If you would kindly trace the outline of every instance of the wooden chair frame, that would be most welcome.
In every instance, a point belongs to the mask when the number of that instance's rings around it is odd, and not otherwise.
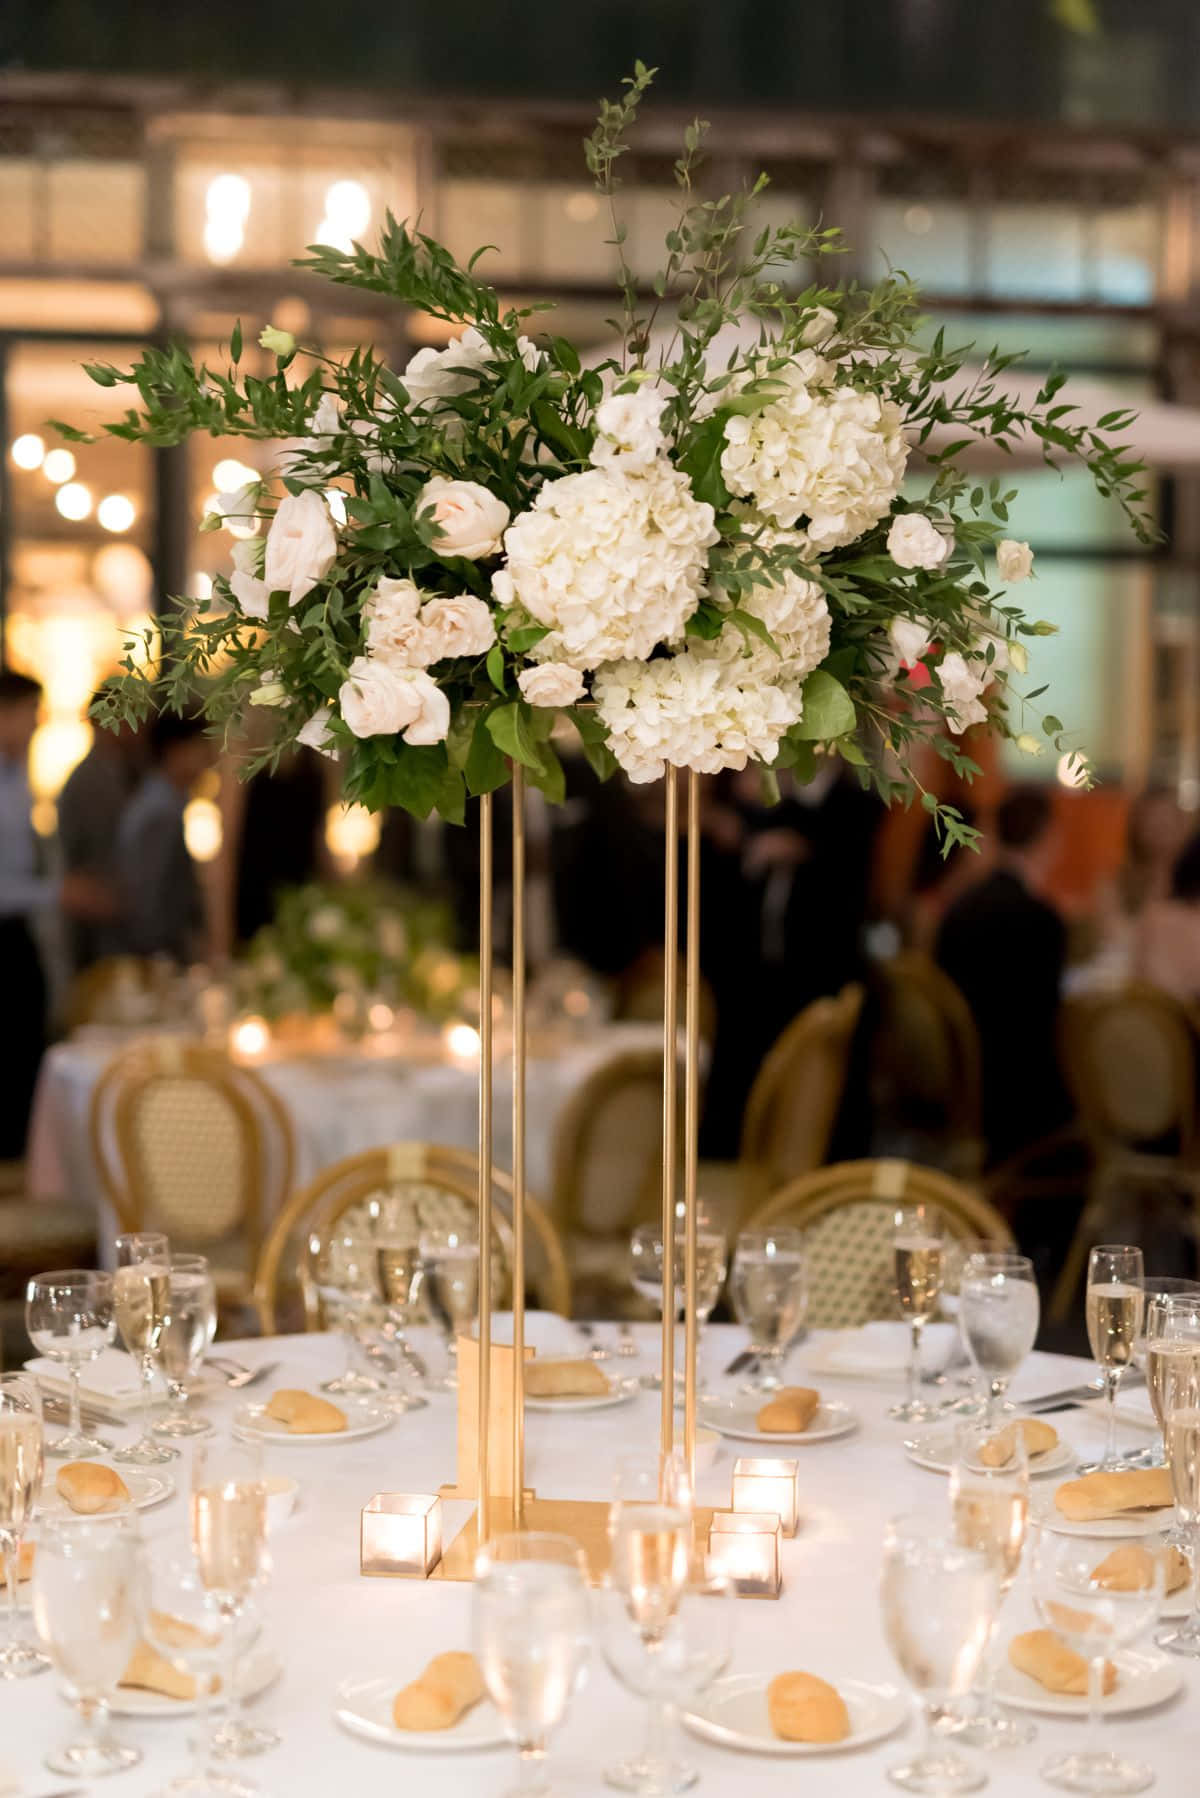
[[[841,1057],[841,1079],[830,1078],[828,1093],[814,1120],[811,1156],[813,1168],[819,1168],[827,1153],[843,1096],[851,1045],[865,999],[862,986],[851,983],[834,997],[818,999],[809,1005],[786,1027],[768,1052],[752,1085],[743,1116],[740,1161],[766,1170],[770,1178],[779,1173],[773,1163],[770,1141],[772,1114],[783,1095],[792,1068],[808,1050]]]
[[[581,1183],[580,1141],[586,1136],[589,1117],[615,1092],[628,1084],[656,1081],[661,1093],[663,1064],[661,1049],[650,1047],[621,1050],[595,1068],[573,1092],[562,1109],[556,1126],[553,1149],[553,1191],[552,1214],[559,1231],[567,1233],[578,1230],[581,1235],[592,1235],[579,1215],[579,1190]],[[645,1220],[661,1186],[661,1132],[658,1147],[658,1161],[646,1190],[636,1194],[631,1213],[631,1224]]]
[[[959,1170],[977,1173],[983,1161],[982,1112],[982,1062],[978,1030],[965,997],[952,979],[934,962],[922,952],[906,948],[880,967],[884,992],[908,984],[920,992],[931,1009],[939,1015],[954,1049],[955,1071],[952,1107],[947,1110],[946,1131],[962,1144],[970,1165]]]

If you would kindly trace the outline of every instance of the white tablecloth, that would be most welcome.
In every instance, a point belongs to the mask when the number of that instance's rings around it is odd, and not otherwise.
[[[465,1756],[417,1756],[352,1739],[333,1721],[334,1694],[341,1679],[387,1675],[400,1687],[437,1651],[469,1645],[470,1594],[467,1585],[362,1579],[358,1572],[358,1511],[379,1490],[434,1491],[453,1476],[454,1398],[437,1394],[428,1409],[410,1414],[377,1438],[313,1448],[272,1448],[269,1470],[292,1473],[303,1483],[297,1510],[272,1539],[274,1571],[265,1606],[271,1634],[286,1663],[281,1682],[255,1702],[254,1711],[283,1731],[283,1746],[242,1768],[271,1798],[396,1798],[492,1798],[512,1786],[516,1759],[504,1750]],[[808,1668],[826,1677],[900,1681],[881,1632],[877,1594],[881,1532],[887,1516],[911,1507],[936,1511],[946,1503],[945,1479],[910,1465],[900,1447],[903,1428],[883,1416],[893,1391],[842,1380],[836,1394],[859,1411],[863,1427],[850,1438],[800,1449],[803,1525],[796,1539],[784,1544],[785,1590],[779,1602],[738,1601],[733,1667],[739,1671]],[[569,1420],[529,1415],[527,1474],[542,1496],[607,1497],[615,1457],[657,1439],[658,1400],[647,1393],[630,1405]],[[686,1737],[709,1798],[873,1798],[888,1790],[884,1770],[907,1750],[911,1733],[858,1753],[794,1760],[749,1759]],[[601,1798],[603,1767],[641,1738],[643,1710],[593,1655],[588,1680],[552,1745],[555,1792],[566,1798]],[[1163,1798],[1195,1793],[1200,1755],[1200,1666],[1183,1661],[1185,1691],[1163,1709],[1111,1723],[1112,1736],[1154,1764]],[[35,1792],[54,1788],[37,1770],[40,1753],[63,1737],[70,1723],[50,1676],[0,1686],[0,1765],[11,1764]],[[125,1719],[119,1729],[147,1752],[144,1765],[95,1786],[115,1798],[153,1793],[184,1764],[188,1724]],[[1051,1752],[1082,1739],[1083,1721],[1042,1718],[1036,1745],[986,1760],[996,1798],[1047,1798],[1036,1769]],[[337,1365],[342,1349],[327,1337],[248,1342],[231,1350],[246,1361],[279,1360],[271,1385],[311,1385]],[[1035,1355],[1015,1387],[1030,1395],[1073,1383],[1090,1371],[1079,1361]],[[184,1541],[186,1511],[181,1494],[142,1518],[151,1546]],[[701,1503],[727,1503],[735,1445],[727,1442],[698,1487]],[[1085,1452],[1099,1446],[1100,1420],[1077,1410],[1054,1419],[1071,1445]],[[742,1333],[729,1326],[710,1331],[706,1359],[718,1368],[744,1343]],[[1004,1639],[1031,1623],[1022,1574],[1000,1625]],[[467,1508],[457,1504],[446,1511],[452,1531]],[[806,1365],[803,1348],[793,1359],[794,1376]],[[1129,1438],[1144,1446],[1147,1434],[1132,1426]],[[185,1486],[187,1459],[175,1468]]]
[[[262,1062],[258,1070],[287,1106],[296,1136],[296,1180],[302,1183],[343,1156],[392,1142],[417,1139],[473,1150],[477,1139],[478,1076],[476,1067],[348,1053],[334,1057],[277,1055]],[[110,1044],[80,1039],[56,1045],[44,1058],[35,1095],[28,1152],[30,1191],[37,1197],[69,1196],[78,1201],[95,1203],[101,1215],[101,1237],[111,1234],[111,1220],[104,1216],[88,1140],[88,1115],[92,1092],[114,1049]],[[599,1026],[581,1040],[568,1040],[553,1057],[530,1056],[527,1077],[527,1165],[530,1190],[542,1199],[549,1198],[554,1130],[564,1104],[583,1079],[616,1051],[661,1043],[661,1031],[654,1025],[625,1023]],[[494,1122],[495,1164],[511,1168],[511,1061],[505,1057],[496,1065]]]

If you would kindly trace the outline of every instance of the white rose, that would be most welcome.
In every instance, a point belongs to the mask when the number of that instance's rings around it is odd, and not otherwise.
[[[268,617],[270,589],[265,581],[253,575],[237,570],[230,577],[229,586],[241,610],[249,617],[264,620]]]
[[[510,516],[507,506],[479,483],[435,477],[426,483],[417,499],[415,509],[419,513],[430,508],[441,531],[433,546],[439,554],[477,560],[497,553]]]
[[[999,577],[1006,582],[1015,583],[1029,578],[1033,570],[1033,553],[1029,543],[1017,540],[1003,539],[996,545],[996,560]]]
[[[971,667],[961,653],[952,651],[944,655],[936,670],[949,716],[948,721],[953,732],[957,735],[972,725],[986,722],[987,710],[980,697],[991,676],[991,671],[985,669],[982,678]]]
[[[421,661],[426,664],[452,657],[481,655],[490,649],[496,639],[493,617],[488,605],[478,598],[464,595],[457,597],[437,597],[426,602],[420,614]]]
[[[900,666],[911,667],[918,663],[930,648],[932,639],[930,622],[922,617],[912,618],[896,616],[889,622],[888,633],[892,648]]]
[[[583,676],[572,667],[561,663],[545,663],[523,670],[518,674],[517,683],[523,698],[532,705],[540,707],[556,707],[572,705],[582,697],[584,686]]]
[[[297,735],[296,742],[329,757],[336,755],[336,749],[329,733],[329,724],[332,714],[329,706],[324,706],[312,715],[301,728]]]
[[[337,399],[332,393],[325,392],[322,396],[308,426],[309,434],[316,437],[328,437],[339,433],[341,427]]]
[[[901,568],[934,570],[941,567],[953,551],[953,537],[941,530],[923,513],[911,512],[895,516],[888,533],[887,548],[894,562]]]
[[[650,468],[665,447],[660,422],[667,400],[651,383],[643,383],[635,391],[611,395],[597,407],[595,415],[596,438],[589,458],[595,466],[618,464],[626,473]]]
[[[429,675],[422,670],[400,669],[371,656],[358,656],[351,664],[349,676],[339,691],[339,709],[348,728],[359,738],[402,733],[407,743],[428,745],[444,740],[450,724],[449,701]]]
[[[262,486],[261,480],[256,479],[235,490],[218,492],[216,503],[224,527],[236,536],[245,537],[257,534],[259,527],[258,515]]]
[[[294,496],[288,495],[280,503],[267,535],[265,563],[265,579],[269,591],[286,590],[293,605],[304,598],[330,570],[337,556],[337,541],[326,502],[321,494],[309,489]]]
[[[806,316],[806,322],[801,335],[801,343],[806,347],[815,347],[821,345],[837,333],[838,321],[836,314],[829,308],[819,305],[812,308]]]
[[[422,665],[429,659],[423,652],[423,642],[419,620],[423,593],[411,580],[382,577],[363,603],[362,611],[368,649],[377,656],[396,666],[407,668]]]

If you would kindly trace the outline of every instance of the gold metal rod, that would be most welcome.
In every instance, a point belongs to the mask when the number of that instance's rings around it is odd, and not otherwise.
[[[672,1452],[674,1435],[674,1351],[676,1312],[674,1256],[678,1121],[677,1074],[678,986],[678,778],[676,768],[668,766],[665,775],[664,905],[664,1009],[663,1064],[662,1227],[663,1250],[661,1455],[665,1458]]]
[[[483,794],[479,802],[479,1031],[480,1037],[478,1131],[478,1232],[479,1236],[478,1409],[477,1469],[478,1475],[478,1542],[481,1547],[490,1537],[490,1405],[492,1284],[491,1280],[493,1120],[493,1040],[492,1017],[493,968],[493,807],[491,794]]]
[[[513,1191],[512,1207],[513,1421],[513,1527],[521,1530],[524,1520],[524,1388],[523,1375],[525,1330],[526,1067],[527,1047],[526,1008],[525,886],[526,856],[524,772],[520,762],[512,763],[512,963],[513,999],[512,1104],[512,1157]]]
[[[699,1074],[700,918],[700,830],[699,811],[700,775],[694,770],[688,770],[687,815],[684,1146],[685,1277],[685,1349],[684,1448],[690,1488],[694,1493],[698,1346],[698,1213],[697,1184]]]

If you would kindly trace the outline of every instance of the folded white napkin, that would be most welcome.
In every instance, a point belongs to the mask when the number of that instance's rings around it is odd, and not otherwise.
[[[81,1379],[81,1396],[85,1403],[89,1398],[119,1411],[134,1411],[141,1401],[140,1373],[131,1356],[113,1346],[104,1350],[95,1361],[85,1364]],[[26,1369],[34,1374],[48,1393],[66,1394],[69,1384],[64,1364],[44,1357],[37,1357],[25,1362]],[[219,1390],[222,1384],[218,1376],[203,1372],[190,1388],[195,1393]],[[153,1389],[155,1402],[164,1402],[168,1395],[167,1384],[161,1373],[155,1372]]]
[[[871,1321],[856,1329],[838,1332],[828,1340],[820,1357],[821,1365],[831,1372],[840,1371],[849,1374],[891,1376],[907,1369],[911,1342],[910,1326],[904,1321]],[[951,1324],[931,1322],[923,1329],[920,1367],[927,1372],[939,1371],[946,1365],[954,1351],[958,1338],[957,1327]]]
[[[565,1317],[553,1312],[529,1309],[525,1315],[525,1345],[535,1349],[540,1356],[551,1355],[570,1358],[584,1358],[588,1355],[589,1342]],[[512,1312],[493,1313],[491,1329],[493,1343],[512,1344]]]

